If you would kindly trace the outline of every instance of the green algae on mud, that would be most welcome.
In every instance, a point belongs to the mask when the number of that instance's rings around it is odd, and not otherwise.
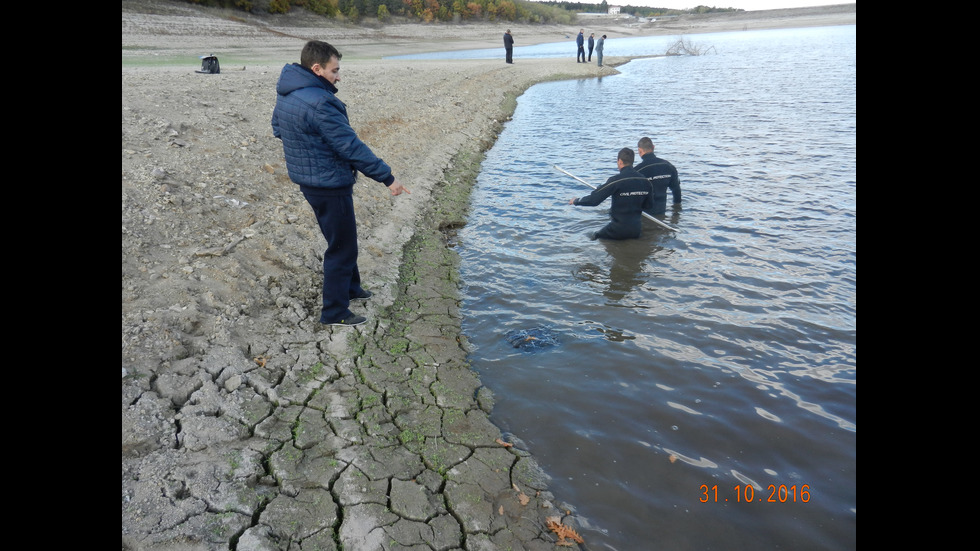
[[[486,149],[493,144],[484,141],[482,150],[469,149],[457,152],[443,178],[434,188],[432,203],[424,214],[416,232],[403,248],[403,256],[400,266],[396,299],[383,315],[390,322],[383,336],[384,349],[412,356],[420,347],[405,340],[409,324],[438,321],[441,326],[448,322],[453,322],[457,335],[445,335],[457,343],[461,355],[465,356],[465,344],[459,328],[460,321],[458,287],[460,281],[458,256],[452,248],[457,230],[464,226],[471,195]],[[418,315],[417,307],[432,299],[445,301],[444,308]],[[494,136],[502,126],[497,123]]]

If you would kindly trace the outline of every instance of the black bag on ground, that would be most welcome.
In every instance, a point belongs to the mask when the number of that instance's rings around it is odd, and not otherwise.
[[[203,57],[202,58],[202,66],[201,70],[195,72],[206,74],[220,74],[220,68],[218,58],[212,55]]]

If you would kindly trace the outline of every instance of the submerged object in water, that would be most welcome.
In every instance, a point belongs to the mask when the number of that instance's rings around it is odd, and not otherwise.
[[[505,334],[506,340],[515,348],[523,350],[532,350],[554,346],[560,344],[559,335],[550,328],[545,326],[540,326],[529,329],[511,330]]]

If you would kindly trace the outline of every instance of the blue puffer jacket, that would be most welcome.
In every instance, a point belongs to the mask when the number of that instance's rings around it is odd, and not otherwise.
[[[297,184],[321,188],[341,188],[354,186],[357,171],[388,186],[394,181],[391,168],[379,158],[357,136],[349,122],[346,106],[336,96],[337,88],[305,67],[295,63],[284,66],[277,85],[277,100],[271,120],[274,136],[282,140],[289,178]]]

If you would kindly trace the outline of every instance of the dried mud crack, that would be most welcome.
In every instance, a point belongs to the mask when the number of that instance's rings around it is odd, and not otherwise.
[[[140,392],[132,407],[170,409],[160,401],[187,396],[174,419],[172,433],[157,435],[174,445],[145,455],[131,448],[131,485],[123,476],[124,548],[267,549],[553,549],[556,540],[547,529],[546,518],[565,513],[570,507],[554,504],[544,475],[520,445],[505,445],[500,430],[488,420],[493,397],[466,362],[465,343],[459,333],[458,258],[451,246],[453,230],[461,225],[480,152],[460,154],[452,165],[459,168],[437,187],[437,197],[415,236],[404,247],[396,299],[375,321],[376,326],[352,331],[343,339],[297,344],[295,349],[249,357],[234,348],[211,352],[227,363],[241,367],[210,374],[187,370],[187,376],[158,375],[149,384],[157,393]],[[136,483],[146,475],[163,480],[162,490]]]

